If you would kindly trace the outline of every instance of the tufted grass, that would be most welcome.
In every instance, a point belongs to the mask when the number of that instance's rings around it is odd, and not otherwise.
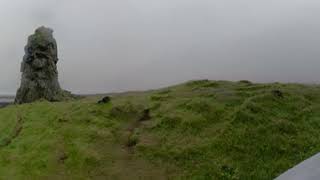
[[[102,105],[95,104],[102,96],[92,96],[79,100],[64,102],[50,103],[45,101],[22,105],[12,105],[0,110],[0,179],[252,179],[271,180],[280,174],[296,164],[320,151],[320,87],[315,85],[287,84],[274,83],[270,84],[258,84],[245,81],[237,82],[200,80],[187,82],[183,84],[153,91],[116,94],[112,96],[111,103]],[[146,109],[150,109],[151,120],[138,122],[141,112]],[[280,90],[281,95],[273,93]]]

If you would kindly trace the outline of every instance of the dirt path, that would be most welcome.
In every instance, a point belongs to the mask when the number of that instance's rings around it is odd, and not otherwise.
[[[21,132],[23,128],[23,119],[21,115],[19,114],[21,113],[17,113],[17,121],[13,130],[10,136],[8,137],[10,138],[5,139],[4,143],[2,145],[3,147],[6,146],[10,145],[14,139],[18,137]]]
[[[135,149],[140,137],[135,141],[135,136],[136,136],[135,132],[141,128],[143,128],[145,120],[138,119],[128,124],[127,128],[123,129],[122,132],[123,139],[121,145],[114,145],[110,149],[110,144],[105,146],[109,146],[108,150],[110,154],[114,159],[110,172],[112,172],[110,175],[116,179],[128,179],[132,180],[139,179],[162,180],[169,179],[166,170],[162,167],[158,167],[150,162],[146,160],[142,159],[135,154]]]
[[[110,129],[106,128],[101,129],[97,129],[97,135],[94,140],[83,149],[83,153],[95,161],[93,162],[98,164],[92,169],[88,169],[88,172],[84,172],[85,176],[89,176],[92,179],[133,180],[164,180],[169,179],[166,168],[158,166],[138,156],[135,152],[135,144],[129,145],[128,142],[131,137],[134,136],[136,130],[143,127],[143,123],[147,120],[139,118],[137,120],[133,120],[124,124],[116,133],[116,135],[113,134]],[[68,166],[68,159],[70,158],[67,146],[71,143],[66,141],[62,138],[57,146],[57,160],[59,164],[59,172],[56,172],[54,178],[64,179],[64,178],[68,177],[67,164]],[[65,131],[63,128],[74,126],[71,121],[67,121],[63,114],[58,120],[62,127],[61,132]],[[115,138],[111,138],[110,136],[114,136],[119,140],[115,141]]]

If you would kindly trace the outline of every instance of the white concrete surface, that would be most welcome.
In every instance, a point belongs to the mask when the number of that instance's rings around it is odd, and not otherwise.
[[[281,175],[277,178],[274,180],[320,180],[320,153],[319,153],[314,156],[304,161],[291,169],[288,170],[288,171]]]

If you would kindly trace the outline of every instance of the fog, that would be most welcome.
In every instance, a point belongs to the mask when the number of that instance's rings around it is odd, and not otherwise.
[[[77,93],[97,93],[117,91],[140,90],[166,86],[192,79],[237,80],[246,79],[257,82],[286,82],[319,83],[320,77],[320,20],[320,1],[316,0],[54,0],[1,0],[0,5],[0,20],[1,24],[0,37],[0,93],[14,94],[20,83],[20,65],[24,53],[23,49],[27,41],[27,37],[39,26],[44,25],[54,29],[54,35],[58,43],[60,61],[58,62],[59,78],[62,87]]]

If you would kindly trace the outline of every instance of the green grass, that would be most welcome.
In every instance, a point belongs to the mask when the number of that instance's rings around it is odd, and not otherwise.
[[[17,106],[13,105],[0,110],[0,179],[242,179],[253,179],[270,180],[305,159],[320,151],[320,86],[295,84],[257,84],[246,81],[236,82],[200,80],[188,82],[183,84],[158,90],[143,92],[136,92],[113,95],[111,103],[102,105],[95,104],[100,97],[89,97],[79,100],[59,103],[39,102]],[[138,122],[144,109],[150,109],[151,120]],[[275,93],[275,90],[281,91],[281,95]]]

